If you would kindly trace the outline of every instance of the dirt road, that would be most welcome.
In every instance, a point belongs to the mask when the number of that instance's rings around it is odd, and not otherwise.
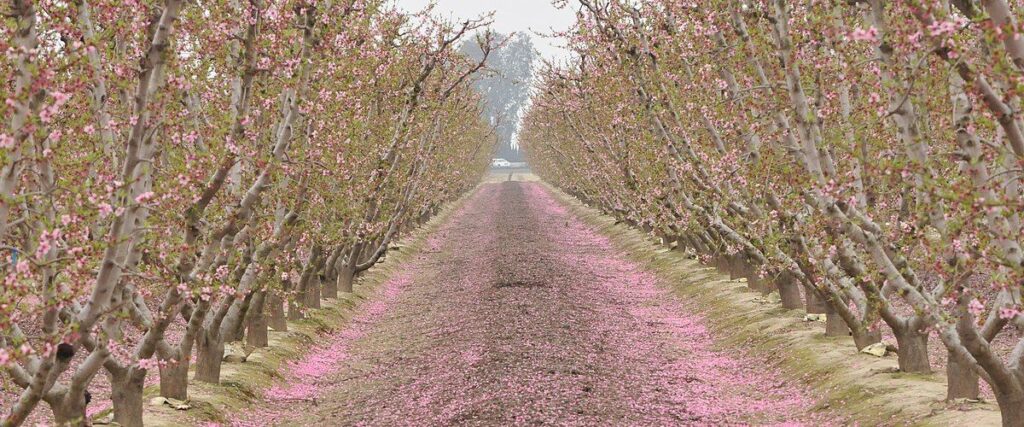
[[[817,402],[798,385],[740,351],[718,347],[699,316],[691,313],[664,286],[560,205],[541,183],[504,182],[483,185],[447,222],[429,236],[422,253],[385,284],[376,298],[364,305],[349,327],[328,338],[285,373],[286,380],[268,390],[261,409],[239,416],[238,424],[317,425],[615,425],[828,424],[835,421],[811,410]]]

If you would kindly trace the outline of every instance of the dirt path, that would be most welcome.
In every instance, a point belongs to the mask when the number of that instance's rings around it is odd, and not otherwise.
[[[786,380],[759,361],[735,352],[716,349],[699,316],[687,313],[680,302],[645,272],[613,249],[608,240],[575,219],[538,183],[509,182],[485,185],[444,225],[429,237],[423,253],[384,285],[378,297],[367,303],[348,328],[329,338],[285,374],[287,380],[268,390],[261,410],[244,415],[237,424],[320,425],[533,425],[828,424],[835,421],[810,410],[816,404],[795,382]]]

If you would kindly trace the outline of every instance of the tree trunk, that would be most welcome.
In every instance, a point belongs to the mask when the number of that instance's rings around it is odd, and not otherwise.
[[[754,263],[745,255],[741,255],[741,264],[740,262],[741,274],[747,279],[748,287],[749,289],[760,292],[765,295],[769,294],[774,290],[769,281],[762,279],[759,273],[759,266]]]
[[[745,277],[743,264],[744,262],[742,254],[736,254],[725,255],[726,263],[726,267],[731,280],[736,280]]]
[[[348,293],[352,293],[354,289],[354,281],[355,275],[353,266],[349,263],[345,263],[339,266],[337,281],[337,288],[339,292]]]
[[[343,251],[339,249],[335,251],[334,256],[330,257],[326,263],[324,268],[325,272],[325,276],[322,281],[321,286],[321,296],[325,299],[338,299],[338,286],[337,279],[339,266]]]
[[[809,314],[821,314],[826,313],[827,308],[827,303],[818,295],[817,291],[811,288],[806,288],[806,312]]]
[[[337,275],[330,275],[324,278],[322,282],[321,290],[323,299],[337,299],[339,294]]]
[[[979,377],[970,366],[960,363],[958,359],[954,356],[952,352],[948,352],[947,373],[947,400],[959,399],[963,398],[970,399],[979,399]]]
[[[265,313],[265,304],[267,297],[267,291],[261,291],[254,295],[247,318],[247,328],[246,339],[248,344],[257,348],[268,347],[268,324],[267,317]]]
[[[63,427],[72,427],[87,426],[90,424],[86,416],[86,400],[85,395],[73,396],[66,394],[56,404],[52,403],[50,404],[54,417],[55,425]]]
[[[909,328],[902,328],[903,330],[894,330],[898,348],[898,362],[899,368],[902,372],[913,373],[930,373],[931,371],[927,349],[928,335]]]
[[[188,388],[188,372],[190,364],[189,357],[181,357],[180,360],[169,360],[167,364],[162,364],[159,368],[160,392],[160,396],[167,398],[182,400],[187,400],[188,396],[187,392]]]
[[[1002,422],[1002,427],[1024,427],[1024,393],[999,393],[997,390],[996,397],[1001,414]]]
[[[836,337],[843,336],[850,336],[850,329],[843,318],[838,313],[831,305],[827,304],[825,306],[826,321],[825,330],[826,336]]]
[[[788,271],[783,271],[775,280],[777,286],[779,290],[782,306],[787,309],[797,309],[803,307],[803,302],[801,298],[799,287],[795,277]]]
[[[300,291],[288,300],[288,314],[287,319],[290,321],[297,321],[305,318],[303,311],[302,302],[304,302],[305,297],[305,293],[300,290]]]
[[[112,378],[111,385],[111,397],[113,404],[113,409],[114,421],[124,427],[143,427],[143,393],[145,374],[139,375],[135,374],[134,369],[129,369],[128,373]]]
[[[312,249],[310,258],[307,267],[308,271],[304,272],[303,295],[305,296],[303,303],[307,308],[316,309],[320,308],[320,300],[321,294],[320,290],[321,282],[321,273],[324,269],[325,259],[323,249],[320,245],[314,245]]]
[[[730,265],[728,256],[721,253],[717,253],[712,255],[711,265],[716,268],[721,272],[725,274],[729,274],[729,265]]]
[[[854,329],[852,333],[855,345],[858,351],[868,346],[882,341],[881,330],[870,331],[865,328],[860,328],[859,330],[864,332],[857,332],[859,331]]]
[[[279,294],[271,292],[271,294],[267,296],[267,303],[269,306],[269,327],[278,332],[286,332],[288,329],[287,320],[284,308],[284,300]]]
[[[673,250],[677,251],[684,252],[688,249],[688,244],[687,240],[685,236],[679,235],[681,236],[676,236],[675,240],[675,244],[673,247],[670,243],[669,247]]]
[[[303,300],[304,296],[301,284],[302,280],[300,277],[299,283],[296,284],[290,280],[284,283],[285,291],[291,292],[287,301],[287,320],[292,321],[300,320],[304,318],[299,302]]]
[[[197,340],[197,355],[195,379],[199,381],[215,384],[219,384],[221,370],[225,348],[222,337],[218,334],[214,336],[209,333],[202,333]]]
[[[770,294],[778,289],[775,282],[766,277],[764,278],[760,277],[759,268],[755,267],[751,270],[750,282],[764,295]]]
[[[257,292],[250,292],[240,304],[237,300],[235,303],[239,308],[239,315],[242,319],[238,321],[235,326],[225,325],[232,316],[230,314],[225,320],[221,330],[222,338],[223,342],[232,342],[241,341],[244,337],[245,329],[248,323],[248,318],[250,317],[253,300]]]
[[[320,299],[321,299],[320,288],[322,282],[320,274],[314,272],[311,276],[305,293],[306,299],[305,303],[306,307],[313,309],[321,308]]]

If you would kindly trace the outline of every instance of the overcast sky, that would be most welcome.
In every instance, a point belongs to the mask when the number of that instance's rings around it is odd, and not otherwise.
[[[495,12],[493,29],[502,33],[522,32],[530,35],[537,49],[544,58],[561,60],[569,56],[563,47],[564,43],[558,39],[542,37],[554,30],[563,31],[569,28],[575,20],[575,2],[569,2],[571,6],[563,9],[558,9],[551,4],[551,0],[436,0],[437,4],[435,14],[445,17],[460,19],[474,18],[491,11]],[[393,0],[402,8],[409,11],[420,11],[429,4],[430,0]]]

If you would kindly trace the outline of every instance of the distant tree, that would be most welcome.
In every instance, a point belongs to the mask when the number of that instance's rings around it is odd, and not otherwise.
[[[531,38],[527,35],[518,33],[510,36],[504,45],[492,52],[486,63],[490,73],[482,76],[475,84],[476,88],[483,96],[485,104],[483,111],[484,119],[495,127],[498,144],[495,156],[518,162],[522,159],[516,140],[521,116],[525,110],[529,100],[532,77],[532,66],[537,57]],[[483,54],[475,41],[465,41],[461,48],[462,52],[474,60],[479,60]],[[499,41],[505,37],[498,35]]]

